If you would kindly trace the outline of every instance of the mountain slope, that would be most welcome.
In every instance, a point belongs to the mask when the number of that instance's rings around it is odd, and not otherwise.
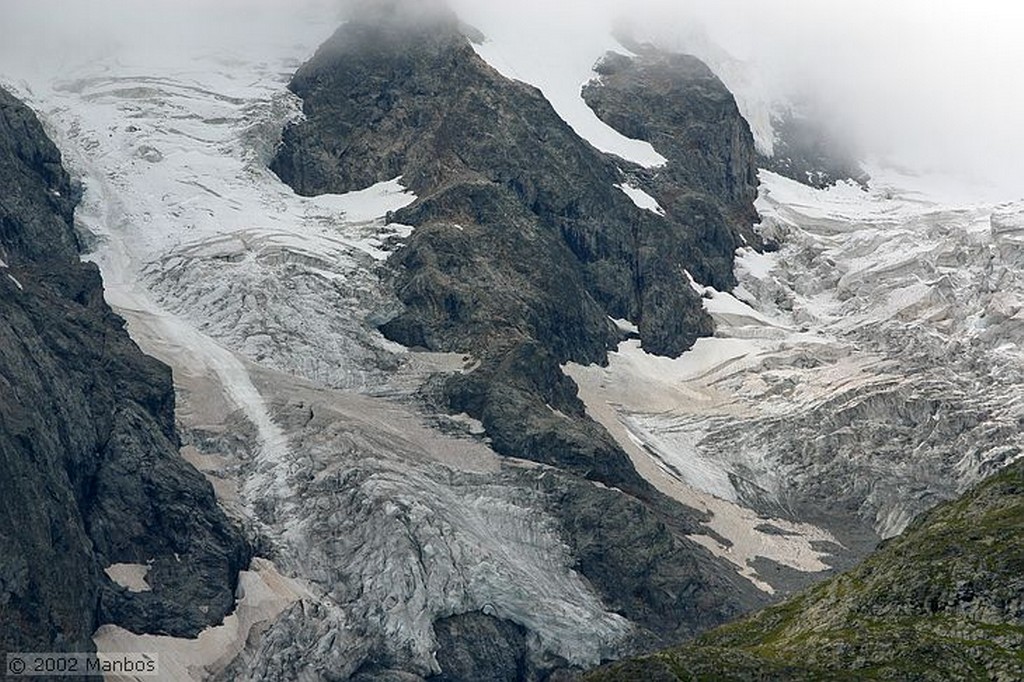
[[[400,15],[383,12],[377,17],[361,16],[345,24],[296,74],[289,87],[302,98],[305,118],[287,129],[272,168],[301,194],[351,191],[398,176],[420,198],[389,218],[416,228],[387,263],[404,310],[381,327],[387,337],[411,347],[471,354],[476,361],[471,371],[434,380],[423,393],[440,408],[480,419],[495,450],[503,455],[536,461],[616,488],[637,499],[620,500],[620,493],[590,486],[579,509],[556,507],[581,571],[618,612],[661,635],[703,627],[737,605],[749,606],[764,599],[684,536],[695,531],[701,516],[661,495],[637,474],[628,458],[607,433],[586,416],[574,384],[559,367],[566,362],[605,362],[605,353],[624,334],[610,318],[634,319],[644,344],[655,352],[678,354],[711,329],[686,272],[727,286],[739,233],[754,234],[736,215],[753,215],[753,141],[734,104],[724,108],[736,135],[716,142],[704,162],[734,183],[730,193],[694,182],[691,175],[673,176],[662,185],[664,197],[686,195],[691,204],[663,211],[644,209],[624,188],[645,193],[629,184],[642,168],[597,151],[573,132],[536,89],[503,77],[478,57],[453,16],[442,13],[411,25]],[[715,98],[732,103],[722,84],[701,72]],[[718,120],[724,110],[703,111],[683,100],[667,103]],[[583,512],[602,505],[624,509],[600,519]],[[578,496],[575,484],[566,497]]]
[[[498,660],[538,675],[585,667],[692,635],[765,602],[765,595],[690,538],[705,517],[659,496],[634,475],[601,429],[544,400],[534,383],[572,389],[557,362],[535,363],[550,351],[535,340],[512,349],[493,366],[519,383],[492,382],[497,412],[510,392],[531,408],[525,420],[513,400],[505,414],[507,439],[535,440],[537,453],[580,454],[571,471],[496,454],[477,420],[424,405],[439,398],[449,408],[445,383],[484,375],[464,353],[411,352],[383,338],[375,327],[401,310],[389,283],[381,281],[380,261],[410,241],[410,228],[384,219],[416,198],[393,178],[361,191],[310,198],[297,195],[265,167],[285,122],[298,115],[298,101],[285,87],[296,66],[336,24],[329,12],[302,17],[288,6],[259,25],[275,38],[253,42],[250,31],[232,32],[204,51],[152,50],[152,36],[121,36],[139,49],[119,48],[108,56],[31,75],[32,101],[44,112],[86,193],[76,215],[108,283],[106,294],[141,346],[174,367],[185,454],[213,481],[220,501],[256,533],[262,577],[244,574],[245,596],[225,627],[206,629],[198,639],[135,636],[119,628],[101,627],[95,642],[104,651],[157,651],[187,674],[251,679],[428,677]],[[541,223],[509,188],[488,183],[484,198],[508,204],[515,219],[565,256],[570,271],[579,267],[559,231]],[[591,190],[627,218],[649,215],[613,184]],[[570,136],[568,140],[606,177],[609,161]],[[589,469],[635,488],[636,496],[580,476]],[[621,332],[602,309],[598,331],[616,341]],[[484,636],[468,637],[463,622],[482,624]],[[296,587],[282,589],[266,559]],[[547,110],[546,126],[565,129]],[[229,643],[214,656],[209,642]],[[515,668],[498,674],[515,680]]]
[[[692,644],[646,658],[615,665],[584,676],[589,680],[665,679],[669,680],[716,679],[730,680],[771,679],[1009,680],[1024,677],[1024,548],[1018,535],[1024,523],[1024,464],[1014,464],[953,501],[944,503],[915,521],[904,534],[885,543],[858,568],[820,584],[800,596],[702,636]]]
[[[331,11],[297,12],[294,4],[268,3],[265,15],[226,8],[223,22],[167,4],[185,26],[211,30],[216,39],[198,49],[151,50],[155,33],[122,34],[110,52],[30,77],[33,98],[86,189],[76,217],[107,280],[106,296],[141,346],[174,367],[184,453],[214,481],[220,503],[243,518],[258,539],[260,576],[243,574],[240,617],[193,640],[101,629],[96,646],[108,651],[159,651],[186,676],[256,679],[544,678],[688,638],[814,578],[902,528],[911,516],[1016,455],[1020,376],[1004,334],[1020,325],[1013,281],[1019,230],[983,209],[921,208],[841,185],[831,193],[802,193],[771,174],[762,174],[761,206],[780,251],[760,254],[752,226],[752,149],[731,95],[700,64],[683,57],[621,49],[606,34],[571,65],[569,78],[541,52],[542,73],[522,71],[543,92],[495,74],[495,53],[532,55],[537,26],[520,42],[467,43],[450,21],[424,33],[351,21],[293,78],[303,102],[285,89],[295,70],[337,25]],[[300,193],[266,169],[290,120],[275,167]],[[614,127],[650,137],[660,147],[616,134]],[[609,46],[615,54],[590,69]]]
[[[237,573],[247,563],[249,551],[241,536],[217,506],[209,483],[179,456],[174,420],[175,401],[169,368],[141,353],[127,335],[123,321],[104,303],[102,284],[96,266],[79,262],[72,216],[79,195],[61,164],[60,154],[44,133],[34,114],[5,91],[0,91],[0,295],[0,466],[4,471],[0,487],[0,651],[93,651],[92,633],[101,623],[117,623],[133,630],[191,635],[223,618],[233,607]],[[107,575],[118,578],[121,563],[141,567],[148,587],[127,589]]]

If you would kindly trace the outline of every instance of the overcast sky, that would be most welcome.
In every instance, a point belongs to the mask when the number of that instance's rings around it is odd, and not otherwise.
[[[1024,196],[1024,3],[1007,0],[779,0],[756,2],[749,0],[700,0],[683,4],[731,53],[748,61],[774,91],[801,92],[815,96],[825,112],[866,149],[918,167],[958,171],[1002,185],[1018,199]],[[670,16],[680,11],[661,9]]]
[[[702,35],[743,62],[751,77],[772,94],[813,96],[835,127],[866,151],[915,168],[958,172],[1002,186],[1006,198],[1024,198],[1024,29],[1024,3],[1001,0],[453,0],[471,4],[503,21],[520,22],[527,34],[531,26],[585,24],[588,30],[627,15],[640,31],[675,49],[698,45]],[[205,34],[214,42],[219,30],[244,30],[252,16],[294,11],[298,4],[334,2],[341,0],[0,0],[0,79],[11,79],[15,62],[57,49],[85,53],[105,48],[119,36],[194,41]],[[264,41],[275,22],[263,20],[255,40]]]
[[[869,154],[919,170],[963,174],[966,180],[998,185],[1000,197],[1024,199],[1024,4],[1008,0],[560,0],[519,0],[489,3],[487,11],[502,16],[502,21],[565,22],[584,14],[595,24],[615,16],[627,17],[638,32],[671,48],[700,50],[717,45],[741,62],[754,86],[761,85],[771,96],[813,98],[830,125]],[[480,0],[463,0],[481,6]]]

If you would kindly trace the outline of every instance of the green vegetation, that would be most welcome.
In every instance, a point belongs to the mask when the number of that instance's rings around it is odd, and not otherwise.
[[[713,631],[682,647],[612,665],[592,672],[584,679],[596,681],[632,680],[1024,680],[1024,463],[1018,463],[985,481],[956,500],[941,505],[919,518],[904,534],[885,543],[858,568],[823,583],[790,600]]]

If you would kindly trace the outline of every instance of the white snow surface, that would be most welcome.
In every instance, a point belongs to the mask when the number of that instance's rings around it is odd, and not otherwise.
[[[639,334],[639,329],[635,324],[625,319],[609,318],[621,332],[629,334]]]
[[[663,209],[654,198],[643,190],[627,183],[623,183],[614,186],[619,190],[626,194],[637,207],[648,211],[664,217],[665,213]]]
[[[537,87],[559,115],[577,134],[599,150],[646,167],[660,167],[668,161],[647,142],[626,137],[603,122],[582,98],[582,87],[597,77],[594,67],[606,53],[632,54],[612,36],[613,26],[603,13],[582,11],[575,3],[563,5],[553,3],[546,9],[544,18],[530,20],[521,13],[514,3],[481,3],[475,0],[450,0],[462,20],[484,33],[486,41],[473,47],[481,57],[503,75]]]
[[[242,581],[265,594],[252,610],[244,596],[230,621],[192,641],[135,636],[107,627],[95,635],[100,651],[160,650],[161,664],[181,679],[204,679],[236,661],[248,679],[278,680],[352,673],[370,656],[386,651],[400,666],[426,676],[438,672],[432,624],[436,618],[482,610],[529,627],[532,647],[584,666],[614,657],[632,640],[634,626],[606,608],[577,572],[546,499],[528,477],[546,475],[543,469],[502,462],[479,438],[479,424],[464,423],[465,436],[444,436],[401,402],[430,372],[472,370],[471,357],[409,353],[382,338],[374,323],[395,308],[379,282],[378,265],[410,231],[406,225],[385,224],[384,215],[415,200],[398,178],[344,196],[298,197],[266,168],[284,124],[300,115],[298,102],[285,88],[292,73],[338,25],[333,4],[260,3],[224,22],[167,1],[153,10],[179,31],[139,33],[132,18],[102,24],[104,31],[124,30],[88,50],[6,62],[0,78],[37,110],[85,191],[75,222],[96,249],[87,257],[101,266],[107,301],[127,320],[129,332],[143,350],[173,366],[179,422],[187,441],[194,430],[203,435],[181,452],[208,476],[225,508],[274,547],[275,564]],[[77,27],[56,21],[74,42]],[[282,646],[297,656],[281,658]]]

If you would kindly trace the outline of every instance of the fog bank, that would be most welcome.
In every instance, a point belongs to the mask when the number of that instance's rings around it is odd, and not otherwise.
[[[691,0],[516,0],[450,0],[451,4],[486,33],[488,26],[501,26],[506,36],[511,28],[542,55],[544,42],[588,45],[588,35],[627,25],[635,36],[674,50],[691,52],[711,62],[737,94],[756,129],[762,127],[769,108],[785,101],[806,101],[836,134],[868,156],[918,171],[958,175],[963,182],[998,186],[1000,198],[1024,198],[1024,133],[1024,90],[1019,72],[1024,61],[1024,5],[997,0]],[[270,49],[297,36],[281,35],[282,13],[317,12],[340,22],[339,8],[355,0],[7,0],[0,5],[0,81],[16,82],[27,72],[44,68],[64,77],[73,74],[74,65],[132,44],[151,59],[235,45],[248,50]],[[137,48],[125,68],[141,67]]]

